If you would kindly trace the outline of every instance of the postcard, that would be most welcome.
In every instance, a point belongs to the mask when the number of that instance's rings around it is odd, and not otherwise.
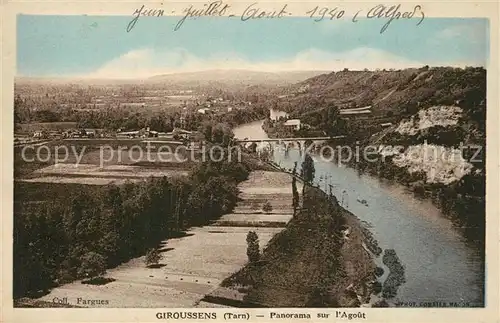
[[[152,322],[165,321],[430,322],[498,321],[498,121],[498,2],[402,2],[398,3],[352,2],[249,2],[213,1],[113,2],[50,2],[14,1],[2,4],[2,96],[4,112],[2,185],[3,231],[3,322]]]

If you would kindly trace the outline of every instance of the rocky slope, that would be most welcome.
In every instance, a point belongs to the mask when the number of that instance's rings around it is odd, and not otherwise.
[[[484,242],[485,200],[486,117],[486,70],[482,68],[472,68],[430,67],[426,66],[419,69],[368,71],[344,71],[316,76],[288,88],[278,103],[274,101],[274,108],[285,110],[293,117],[297,117],[317,130],[322,130],[332,134],[345,134],[349,145],[360,146],[359,152],[365,147],[370,146],[376,153],[369,158],[351,158],[349,163],[361,172],[367,172],[408,185],[417,194],[430,198],[466,230],[471,239]],[[332,118],[332,110],[371,106],[371,113],[347,117],[341,114],[338,119]]]
[[[414,113],[421,107],[427,107],[438,104],[452,104],[457,100],[465,100],[478,103],[485,98],[486,88],[486,70],[482,68],[472,68],[430,67],[426,66],[419,69],[415,69],[371,71],[343,71],[320,75],[289,87],[279,106],[294,114],[298,114],[324,107],[323,103],[333,103],[341,108],[371,106],[375,115],[384,115],[390,111],[395,114]]]
[[[365,147],[371,146],[377,153],[368,158],[360,158],[358,163],[350,163],[361,172],[368,172],[378,176],[397,181],[410,187],[417,195],[430,198],[447,214],[464,228],[468,237],[479,242],[484,242],[486,173],[485,164],[486,153],[485,120],[479,119],[473,115],[485,115],[487,109],[483,103],[472,108],[462,104],[461,106],[433,106],[423,109],[382,132],[375,134],[361,145]]]

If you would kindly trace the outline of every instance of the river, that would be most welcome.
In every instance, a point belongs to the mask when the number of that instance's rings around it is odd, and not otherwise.
[[[402,186],[368,175],[361,175],[354,169],[321,159],[313,155],[316,171],[315,180],[322,188],[327,183],[333,186],[333,192],[341,201],[342,190],[346,192],[343,206],[368,224],[372,233],[382,249],[394,249],[405,268],[406,282],[399,287],[395,301],[410,302],[420,306],[422,302],[456,302],[464,306],[479,307],[484,306],[484,271],[481,254],[476,245],[471,245],[464,237],[461,231],[435,206],[428,200],[416,198]],[[268,137],[262,129],[262,120],[242,125],[234,129],[236,138],[263,139]],[[300,166],[303,157],[294,149],[285,154],[284,150],[274,148],[273,160],[286,168],[292,168],[296,160]],[[357,201],[366,199],[366,205]]]

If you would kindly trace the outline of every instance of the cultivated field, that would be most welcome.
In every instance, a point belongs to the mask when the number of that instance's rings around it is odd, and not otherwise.
[[[136,181],[145,179],[149,177],[176,176],[185,176],[193,165],[194,157],[185,151],[175,149],[180,143],[172,142],[161,142],[166,148],[159,153],[156,149],[160,143],[151,144],[149,150],[144,150],[145,144],[142,140],[132,139],[101,139],[79,140],[72,139],[48,142],[44,142],[43,147],[34,145],[27,149],[19,147],[14,150],[15,161],[14,166],[14,176],[16,180],[31,182],[56,183],[76,183],[93,185],[120,184],[127,180]],[[130,148],[139,145],[142,149]]]
[[[128,179],[108,178],[101,178],[91,177],[87,178],[83,177],[73,177],[51,176],[45,176],[47,177],[29,178],[20,180],[21,182],[32,183],[43,183],[72,184],[95,185],[106,185],[111,184],[118,185],[122,185],[126,183]]]
[[[76,183],[96,185],[104,185],[112,183],[123,183],[127,180],[134,181],[141,181],[151,177],[161,177],[165,176],[170,177],[189,175],[187,170],[170,170],[166,168],[159,168],[157,169],[138,166],[120,165],[112,165],[100,167],[101,166],[90,164],[55,164],[32,172],[35,177],[27,179],[21,179],[21,181],[34,182],[59,183]]]

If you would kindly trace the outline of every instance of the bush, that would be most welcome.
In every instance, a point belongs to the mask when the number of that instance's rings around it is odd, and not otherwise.
[[[106,263],[105,259],[102,255],[95,252],[87,252],[82,258],[81,265],[78,271],[78,275],[82,277],[86,277],[92,279],[98,277],[102,275],[106,272]]]
[[[145,256],[145,262],[148,267],[153,265],[157,265],[159,263],[161,256],[157,248],[149,249]]]
[[[260,258],[260,250],[259,246],[258,235],[253,231],[249,231],[249,232],[246,239],[247,243],[247,254],[249,262],[257,262]]]
[[[262,208],[263,212],[268,213],[272,212],[273,208],[269,201],[267,201],[263,204]]]
[[[378,294],[381,292],[383,288],[382,284],[378,281],[377,281],[373,284],[372,288],[373,290],[373,294],[377,295]]]
[[[376,277],[381,277],[384,273],[384,269],[381,267],[376,267],[375,272]]]

